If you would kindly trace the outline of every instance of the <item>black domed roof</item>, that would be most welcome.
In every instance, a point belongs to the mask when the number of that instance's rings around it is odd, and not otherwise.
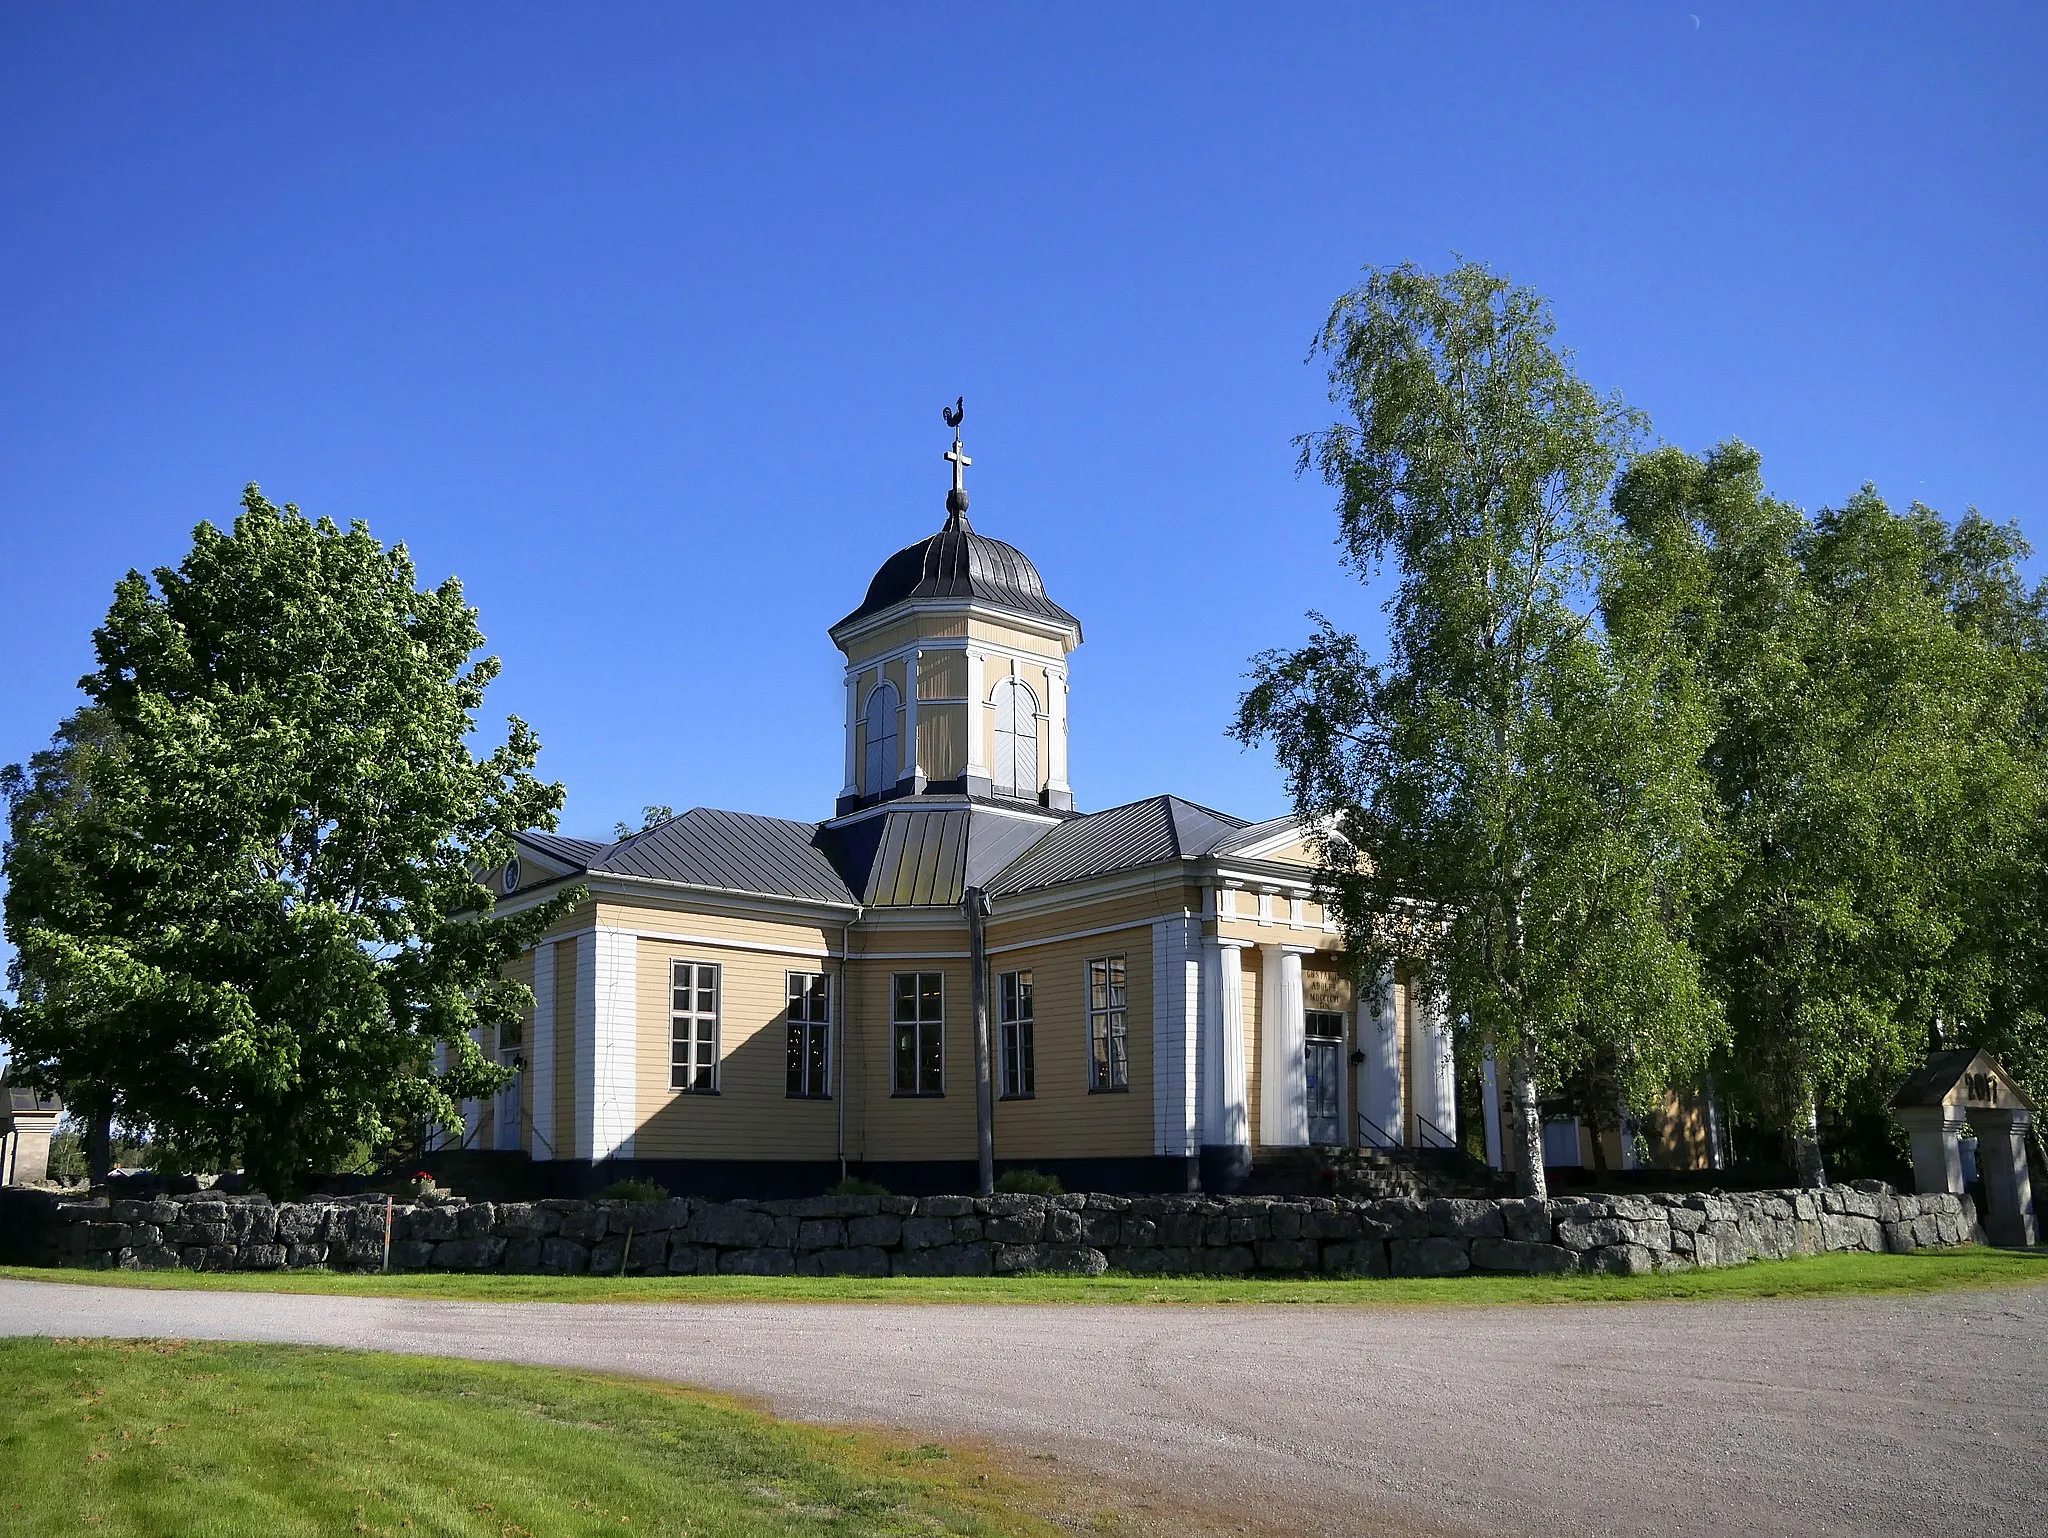
[[[833,626],[833,630],[911,599],[968,599],[1079,629],[1078,620],[1046,596],[1041,576],[1028,557],[1011,545],[974,532],[962,507],[955,507],[941,531],[892,555],[877,572],[860,607]]]

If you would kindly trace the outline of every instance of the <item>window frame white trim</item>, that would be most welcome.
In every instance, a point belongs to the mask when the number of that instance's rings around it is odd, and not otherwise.
[[[722,1071],[723,963],[676,956],[669,961],[669,974],[670,1076],[668,1091],[671,1095],[718,1095],[722,1089]],[[711,1013],[710,1080],[708,1086],[677,1084],[674,1052],[677,1020],[687,1018],[694,1024],[703,1018],[702,1010],[678,1011],[675,1007],[676,978],[679,968],[710,969],[714,973],[713,1006]],[[698,1043],[693,1029],[690,1041],[690,1072],[693,1079],[696,1072],[695,1054]],[[698,991],[694,981],[690,991],[694,998]]]
[[[899,718],[903,708],[903,694],[884,672],[863,701],[862,723],[865,728],[862,743],[862,764],[863,794],[876,795],[891,789],[901,780],[903,762],[902,745],[903,725]],[[875,718],[875,701],[886,689],[892,703],[885,714],[889,728],[886,740],[895,744],[894,778],[875,772],[887,766],[876,762],[876,738],[872,724]],[[879,779],[880,783],[867,783]]]
[[[787,1051],[789,1028],[801,1024],[806,1034],[806,1050],[811,1031],[822,1032],[824,1044],[823,1081],[825,1087],[819,1091],[791,1091],[788,1087],[787,1069],[785,1064],[785,1099],[811,1101],[832,1100],[834,1060],[834,1027],[837,992],[831,972],[821,969],[786,968],[784,998],[785,1052]],[[825,1011],[823,1020],[794,1021],[790,1013],[793,980],[800,978],[815,979],[824,986]],[[809,1052],[805,1051],[805,1063],[809,1062]]]
[[[890,973],[890,1036],[891,1098],[910,1099],[945,1099],[948,1062],[946,1022],[947,1018],[947,979],[944,969],[919,968],[914,970]],[[902,977],[920,977],[937,976],[939,983],[939,1011],[937,1020],[931,1023],[937,1027],[939,1046],[939,1087],[932,1092],[916,1087],[905,1091],[898,1083],[897,1032],[904,1023],[896,1018],[897,980]],[[913,1055],[913,1074],[921,1078],[923,1028],[928,1023],[920,1019],[909,1022],[918,1033]],[[914,987],[913,997],[921,996]]]
[[[1022,966],[998,973],[996,983],[997,1021],[997,1097],[1002,1100],[1030,1100],[1036,1098],[1035,1037],[1035,966]],[[1005,980],[1019,977],[1031,979],[1023,986],[1029,990],[1030,1009],[1014,1018],[1006,1018]],[[1017,1061],[1020,1083],[1028,1079],[1028,1087],[1010,1090],[1010,1030],[1019,1027]]]
[[[1130,1047],[1129,988],[1130,976],[1129,951],[1086,958],[1083,962],[1085,1047],[1089,1095],[1127,1093],[1131,1091],[1132,1068]],[[1121,1016],[1123,1021],[1122,1042],[1123,1082],[1096,1083],[1095,1022],[1098,1015],[1105,1018],[1105,1044],[1114,1039],[1109,1033],[1108,1016]],[[1093,998],[1093,969],[1098,965],[1105,967],[1106,1002],[1100,1010],[1095,1008]],[[1113,962],[1122,968],[1122,1003],[1114,1002],[1108,966]],[[1113,1067],[1115,1055],[1106,1053],[1107,1062]]]

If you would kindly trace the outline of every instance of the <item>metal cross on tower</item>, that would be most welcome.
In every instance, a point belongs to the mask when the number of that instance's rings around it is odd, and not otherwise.
[[[957,493],[964,493],[964,469],[974,461],[963,452],[961,440],[956,433],[951,449],[943,457],[953,465],[953,483],[952,490]]]

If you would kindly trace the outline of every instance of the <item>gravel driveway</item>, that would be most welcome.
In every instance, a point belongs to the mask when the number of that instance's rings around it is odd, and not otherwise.
[[[1128,1490],[1163,1523],[1259,1532],[1715,1535],[2048,1533],[2048,1287],[1893,1298],[1515,1308],[498,1304],[142,1290],[0,1280],[0,1333],[288,1341],[613,1370],[739,1392],[796,1418],[891,1424],[940,1437],[969,1437],[1083,1466]]]

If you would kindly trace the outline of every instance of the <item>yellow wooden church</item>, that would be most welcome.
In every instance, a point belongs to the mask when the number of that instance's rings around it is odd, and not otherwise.
[[[1253,822],[1168,795],[1082,812],[1068,778],[1069,667],[1083,634],[1024,554],[969,524],[965,453],[955,434],[944,527],[884,561],[859,604],[828,631],[845,659],[844,777],[833,816],[816,824],[700,807],[612,844],[531,832],[499,873],[501,912],[536,903],[571,882],[590,895],[517,965],[538,1006],[523,1028],[484,1045],[520,1071],[495,1102],[471,1107],[468,1146],[528,1155],[543,1183],[568,1192],[631,1174],[703,1194],[785,1195],[820,1190],[849,1170],[905,1192],[972,1188],[978,1151],[970,904],[982,902],[996,1165],[1057,1173],[1071,1189],[1224,1189],[1273,1152],[1318,1146],[1432,1146],[1458,1138],[1452,1042],[1442,1010],[1391,975],[1355,989],[1336,926],[1314,899],[1311,852],[1293,818]],[[1499,1165],[1498,1096],[1488,1073],[1483,1097],[1488,1152]]]

